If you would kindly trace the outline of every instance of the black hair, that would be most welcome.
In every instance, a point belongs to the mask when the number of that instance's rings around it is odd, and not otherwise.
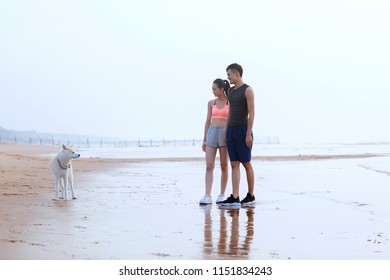
[[[242,78],[243,74],[243,70],[242,66],[236,63],[232,63],[234,64],[230,64],[226,69],[226,73],[229,70],[233,70],[239,72],[239,73]]]
[[[214,81],[213,83],[220,89],[222,89],[223,87],[226,97],[228,93],[228,91],[230,88],[230,84],[228,80],[223,80],[219,78],[215,80]]]

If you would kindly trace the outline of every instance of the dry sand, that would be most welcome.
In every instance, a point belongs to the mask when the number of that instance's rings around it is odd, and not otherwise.
[[[256,174],[256,187],[257,203],[254,208],[244,208],[237,210],[219,209],[216,205],[201,207],[197,203],[203,193],[204,163],[202,159],[115,159],[81,158],[73,161],[77,200],[65,201],[54,201],[54,179],[48,168],[50,157],[45,155],[56,153],[59,149],[45,146],[0,144],[0,259],[390,259],[389,234],[389,177],[387,173],[367,167],[375,157],[369,154],[355,155],[276,157],[256,157],[253,162]],[[218,193],[218,170],[216,170],[213,193]],[[241,195],[245,194],[245,181],[241,188]]]

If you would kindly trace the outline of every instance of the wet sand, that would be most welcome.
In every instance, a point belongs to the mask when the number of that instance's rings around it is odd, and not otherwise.
[[[204,162],[201,158],[151,159],[117,159],[81,158],[73,161],[77,200],[65,201],[54,201],[54,179],[48,168],[50,157],[41,155],[56,153],[58,148],[44,146],[0,144],[0,259],[61,259],[128,259],[149,260],[158,259],[185,260],[208,259],[294,259],[316,260],[331,259],[390,259],[389,229],[390,219],[389,156],[378,157],[373,154],[320,156],[256,157],[253,161],[256,177],[256,204],[254,208],[220,209],[215,205],[199,207],[198,202],[203,195]],[[219,172],[217,163],[213,193],[214,198],[218,195]],[[241,197],[246,193],[245,176],[242,176]]]

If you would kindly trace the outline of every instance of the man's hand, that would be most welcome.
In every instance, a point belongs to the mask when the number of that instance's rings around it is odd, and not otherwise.
[[[247,133],[246,138],[246,144],[248,148],[252,146],[253,142],[252,135],[250,134],[248,135]]]

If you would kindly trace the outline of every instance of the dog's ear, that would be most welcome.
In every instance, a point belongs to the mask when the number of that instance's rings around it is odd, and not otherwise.
[[[68,149],[67,148],[66,145],[62,144],[63,151],[64,150]]]

